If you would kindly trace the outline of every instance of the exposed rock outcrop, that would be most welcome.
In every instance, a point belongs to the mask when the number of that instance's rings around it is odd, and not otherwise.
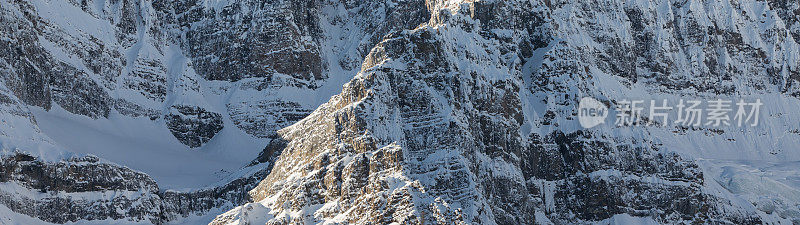
[[[792,95],[798,88],[781,88],[794,81],[787,76],[800,67],[785,56],[798,54],[798,43],[787,35],[789,28],[778,22],[762,27],[760,20],[725,7],[751,12],[749,6],[723,1],[712,2],[688,1],[676,3],[629,2],[499,1],[428,1],[431,20],[413,30],[391,33],[367,54],[359,74],[336,95],[303,120],[278,132],[288,143],[267,178],[250,193],[257,200],[218,216],[212,224],[249,224],[341,223],[360,224],[484,224],[587,223],[610,219],[622,213],[661,223],[719,223],[754,224],[777,220],[792,221],[798,218],[764,213],[718,192],[716,175],[707,175],[691,154],[703,154],[666,141],[687,142],[688,137],[672,135],[686,128],[618,127],[611,125],[592,130],[577,128],[575,108],[581,96],[605,95],[612,100],[670,95],[718,96],[769,92],[789,101],[796,101]],[[729,17],[740,18],[741,25],[758,31],[762,39],[746,41],[743,28],[721,27]],[[708,136],[712,143],[731,142],[700,129],[690,135]],[[775,52],[758,47],[763,41],[782,48]],[[762,11],[771,20],[781,20],[776,11]],[[722,127],[721,132],[742,132]]]
[[[466,1],[380,0],[352,1],[317,0],[235,1],[99,0],[0,0],[0,167],[0,203],[15,212],[53,223],[99,220],[161,224],[223,208],[242,205],[217,217],[212,223],[267,224],[324,223],[380,224],[570,224],[613,220],[622,214],[660,223],[800,223],[800,187],[791,182],[798,174],[768,172],[800,159],[800,118],[794,112],[800,104],[800,3],[793,1],[630,1],[492,0]],[[259,155],[223,182],[186,192],[160,189],[151,176],[94,156],[74,156],[38,128],[32,109],[65,110],[69,121],[75,113],[92,121],[148,119],[184,145],[201,151],[214,137],[268,143]],[[610,107],[623,99],[712,99],[759,98],[765,101],[761,126],[709,128],[673,125],[626,127],[605,124],[589,130],[578,126],[576,109],[579,98],[591,96]]]
[[[207,142],[217,134],[223,127],[222,117],[219,113],[209,112],[204,109],[193,106],[177,105],[172,107],[169,114],[165,115],[165,119],[167,126],[174,136],[182,143],[190,147],[198,147]]]

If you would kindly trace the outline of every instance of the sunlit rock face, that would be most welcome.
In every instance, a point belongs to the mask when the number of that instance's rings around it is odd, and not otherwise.
[[[777,193],[754,187],[740,188],[747,178],[731,177],[729,172],[719,172],[719,168],[734,169],[715,160],[752,157],[779,162],[798,158],[790,144],[777,147],[783,151],[767,152],[759,149],[772,143],[749,140],[772,137],[765,132],[797,119],[787,115],[788,107],[797,104],[798,43],[794,38],[797,15],[785,15],[798,9],[798,4],[767,2],[625,2],[603,1],[581,3],[545,1],[428,1],[431,19],[412,30],[391,33],[370,50],[357,76],[344,86],[343,90],[304,119],[278,132],[288,142],[270,174],[250,193],[256,202],[241,206],[217,217],[212,224],[293,224],[297,223],[410,224],[549,224],[587,223],[594,221],[620,221],[633,217],[643,218],[640,222],[673,223],[720,223],[758,224],[767,221],[797,222],[797,211],[793,206],[795,186]],[[774,124],[745,130],[733,128],[688,128],[676,125],[660,127],[618,127],[611,125],[585,130],[578,125],[575,109],[581,96],[595,96],[608,105],[623,99],[732,97],[747,95],[778,97],[772,113]],[[780,127],[784,143],[798,143],[798,135]],[[773,202],[781,206],[780,212],[772,211]],[[750,156],[731,155],[734,149]],[[766,205],[765,210],[753,209],[753,205]]]
[[[176,107],[192,107],[211,112],[228,114],[235,126],[256,137],[264,138],[304,117],[338,90],[340,86],[354,75],[369,49],[391,31],[412,29],[429,18],[423,1],[380,2],[376,1],[342,2],[292,1],[258,2],[146,1],[142,2],[122,1],[36,1],[32,2],[6,1],[3,12],[5,84],[26,104],[50,109],[54,103],[72,113],[97,118],[108,117],[111,111],[132,117],[167,118]],[[210,139],[206,132],[197,132],[195,139],[201,146]],[[88,21],[80,24],[61,21],[63,17]],[[175,134],[187,145],[195,147],[198,143],[183,141],[185,134]],[[59,6],[70,12],[53,13]],[[219,103],[215,98],[226,98]]]
[[[429,14],[424,1],[280,1],[267,3],[256,1],[70,1],[10,1],[0,1],[0,80],[3,158],[11,162],[17,154],[29,155],[39,168],[67,169],[75,156],[70,151],[93,153],[85,149],[70,149],[46,130],[42,131],[34,114],[43,114],[98,130],[113,137],[129,137],[134,140],[149,141],[138,137],[148,130],[167,131],[161,142],[201,154],[224,154],[228,151],[246,152],[254,158],[242,160],[232,167],[235,171],[218,171],[223,177],[220,182],[178,191],[154,185],[141,191],[142,198],[128,198],[124,201],[112,196],[130,192],[116,186],[104,187],[102,191],[75,189],[68,193],[52,192],[51,198],[31,199],[6,198],[4,203],[11,212],[54,223],[100,220],[164,223],[189,217],[204,216],[211,210],[227,209],[251,200],[246,193],[265,177],[282,148],[273,149],[269,154],[259,155],[265,146],[244,150],[228,143],[278,143],[277,130],[299,121],[340,90],[342,85],[356,75],[364,55],[389,32],[411,29],[428,20]],[[17,185],[20,193],[35,193],[45,189],[23,185],[35,179],[16,170],[1,171],[19,179],[4,180],[2,184]],[[86,168],[117,170],[146,171],[150,168],[128,168],[124,160],[111,162],[98,159],[100,163],[87,163]],[[153,161],[183,161],[192,159],[172,158],[170,150],[164,149],[163,157],[155,157]],[[154,182],[149,174],[134,172],[143,175],[123,179],[141,183]],[[113,130],[96,128],[110,122],[135,121]],[[56,182],[45,188],[58,189],[70,182],[80,182],[82,178],[66,177],[64,182]],[[76,202],[63,200],[81,194],[94,197]],[[84,140],[76,127],[66,138]],[[130,201],[147,202],[141,212]],[[46,215],[36,210],[58,204]],[[112,175],[95,174],[98,179],[119,179]],[[89,213],[100,209],[115,209],[114,213]],[[52,216],[70,213],[64,218]],[[140,148],[161,147],[156,144]]]
[[[800,189],[796,161],[800,161],[800,119],[794,111],[800,106],[800,3],[789,1],[520,1],[430,1],[414,0],[322,1],[69,0],[0,0],[0,202],[0,220],[18,215],[52,223],[105,220],[124,223],[172,223],[228,211],[214,218],[213,224],[284,224],[307,223],[398,224],[565,224],[597,222],[664,223],[800,223]],[[148,141],[146,131],[162,131],[164,146],[178,146],[188,152],[220,156],[241,152],[250,158],[237,161],[216,183],[174,191],[158,184],[158,175],[78,149],[71,149],[36,120],[39,114],[96,127],[121,120],[119,129],[98,129],[109,136]],[[689,127],[680,125],[617,127],[610,121],[587,130],[579,125],[576,108],[581,97],[593,97],[610,108],[622,100],[679,99],[761,99],[765,103],[759,127]],[[185,161],[193,157],[178,158],[166,150],[152,160]],[[264,143],[256,148],[239,151],[236,143]]]

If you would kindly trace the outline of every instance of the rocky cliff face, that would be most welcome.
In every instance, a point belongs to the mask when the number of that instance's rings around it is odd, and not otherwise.
[[[78,157],[53,163],[45,161],[25,153],[17,153],[4,157],[0,165],[3,173],[0,178],[3,187],[0,193],[0,203],[12,211],[31,216],[46,222],[59,224],[73,222],[100,220],[115,220],[142,223],[163,224],[172,220],[195,215],[202,215],[210,210],[234,204],[242,204],[253,200],[246,194],[255,184],[266,176],[265,171],[259,171],[221,186],[202,190],[188,192],[184,191],[160,190],[155,181],[146,174],[108,162],[103,162],[95,156]]]
[[[112,164],[99,162],[98,158],[91,156],[71,159],[51,164],[45,163],[30,155],[18,153],[8,157],[4,157],[1,166],[3,173],[0,179],[3,184],[1,198],[2,204],[14,211],[35,213],[41,220],[54,223],[74,222],[80,220],[129,219],[137,221],[146,221],[157,223],[161,221],[161,200],[157,194],[158,188],[154,180],[145,174]],[[33,189],[38,192],[28,192]]]
[[[253,188],[266,175],[274,157],[281,149],[239,162],[223,181],[179,191],[160,188],[154,184],[136,191],[141,198],[123,200],[109,195],[131,191],[117,186],[103,187],[101,191],[71,188],[67,183],[81,180],[71,176],[43,187],[26,185],[36,177],[20,175],[29,168],[40,170],[69,170],[72,160],[84,160],[69,151],[90,152],[94,150],[65,148],[64,138],[49,138],[54,135],[65,135],[41,129],[32,110],[59,116],[59,121],[87,117],[91,128],[110,121],[139,121],[111,130],[101,130],[112,137],[138,135],[152,127],[168,131],[173,137],[160,142],[175,142],[201,154],[225,154],[227,148],[241,148],[226,143],[247,142],[276,142],[275,131],[305,117],[319,104],[325,101],[355,74],[362,59],[384,34],[397,30],[412,29],[428,18],[423,1],[298,2],[294,1],[261,2],[155,1],[58,1],[0,1],[2,51],[0,58],[3,100],[3,157],[10,165],[2,171],[17,179],[3,180],[19,194],[45,192],[49,189],[70,190],[65,193],[53,192],[46,198],[5,198],[4,203],[11,211],[55,223],[108,219],[125,221],[161,223],[250,201],[250,197],[244,193]],[[81,169],[121,170],[144,176],[127,177],[110,174],[93,174],[99,179],[152,183],[153,177],[134,171],[149,169],[133,166],[132,170],[114,163],[128,164],[119,161],[87,164]],[[170,159],[170,149],[163,149],[166,161],[190,160],[182,158]],[[255,157],[261,148],[239,150]],[[72,200],[71,195],[89,195],[91,199]],[[52,180],[61,179],[59,173],[45,175]],[[130,204],[131,200],[148,202],[145,206]],[[46,216],[41,209],[56,205]],[[15,160],[22,155],[32,160],[22,162]],[[147,160],[161,161],[161,154]],[[53,216],[69,212],[69,218]],[[110,152],[96,152],[106,158]],[[80,133],[78,128],[66,132]]]
[[[0,142],[3,148],[0,169],[0,202],[11,211],[53,223],[107,220],[161,224],[240,205],[216,218],[212,224],[366,223],[437,224],[555,224],[623,221],[637,216],[639,223],[800,223],[800,186],[796,185],[800,122],[792,110],[800,106],[800,3],[789,1],[527,1],[424,1],[420,0],[318,1],[258,1],[0,0]],[[113,155],[75,156],[61,134],[41,128],[36,116],[52,114],[98,127],[110,121],[129,121],[117,130],[102,129],[112,137],[145,136],[144,131],[165,131],[164,146],[180,146],[199,155],[223,156],[240,152],[247,158],[222,181],[181,191],[158,187],[159,174],[145,174],[125,163],[102,160]],[[759,98],[765,101],[762,125],[750,128],[665,126],[616,127],[609,123],[589,130],[578,126],[576,109],[579,98],[591,95],[609,106],[623,100],[678,99]],[[266,147],[236,151],[238,142],[266,143]],[[164,149],[164,159],[174,154]]]
[[[792,206],[752,209],[760,204],[753,195],[786,206],[788,195],[764,192],[758,188],[742,191],[737,181],[713,171],[721,166],[694,158],[727,154],[737,141],[750,144],[732,148],[758,158],[779,161],[776,157],[796,158],[796,152],[781,144],[782,152],[762,153],[757,138],[787,120],[788,106],[795,103],[798,43],[792,36],[797,25],[796,5],[771,2],[684,2],[602,1],[581,3],[550,1],[431,1],[426,4],[432,19],[413,30],[392,33],[372,49],[365,59],[359,74],[338,94],[301,121],[278,132],[288,143],[270,174],[250,193],[257,202],[246,204],[217,217],[213,224],[377,223],[426,224],[508,224],[614,222],[622,213],[661,223],[723,223],[750,224],[798,221]],[[696,130],[678,126],[577,128],[576,107],[581,96],[595,96],[609,102],[637,98],[721,97],[742,95],[773,96],[785,105],[772,106],[770,123],[780,123],[753,128],[756,132],[728,128]],[[786,143],[796,143],[798,136],[784,127],[778,128]]]

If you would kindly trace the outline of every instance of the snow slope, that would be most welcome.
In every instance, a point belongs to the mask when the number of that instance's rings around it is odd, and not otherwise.
[[[60,108],[51,109],[50,111],[34,108],[33,113],[42,132],[59,145],[79,154],[92,154],[146,173],[154,178],[161,188],[181,190],[204,188],[226,177],[256,157],[261,148],[266,145],[264,140],[254,139],[235,128],[224,129],[217,138],[201,148],[193,149],[186,146],[174,139],[161,121],[152,121],[146,118],[129,118],[114,113],[107,118],[94,120],[84,116],[71,114]]]

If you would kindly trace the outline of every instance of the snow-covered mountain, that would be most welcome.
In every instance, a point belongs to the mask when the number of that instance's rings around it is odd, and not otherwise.
[[[315,2],[275,1],[268,3],[257,1],[89,1],[2,1],[2,57],[3,127],[2,138],[5,181],[14,188],[2,189],[6,207],[12,211],[54,223],[108,219],[161,223],[192,215],[212,215],[209,210],[227,209],[248,199],[246,192],[265,176],[271,163],[261,152],[276,136],[275,131],[301,119],[339,90],[356,72],[361,59],[384,33],[412,28],[425,21],[427,13],[422,2],[385,3],[381,2]],[[56,171],[72,170],[73,162],[90,161],[86,169],[109,167],[125,172],[93,175],[92,179],[135,182],[141,186],[121,186],[66,177]],[[68,182],[88,182],[89,188],[61,187],[61,182],[37,184],[40,179],[64,180]],[[26,176],[24,170],[55,171]],[[134,195],[119,199],[118,194],[136,191]],[[149,205],[139,206],[131,202],[147,201]]]
[[[732,223],[737,224],[800,224],[800,117],[795,113],[800,104],[800,3],[794,1],[564,1],[546,0],[468,1],[374,0],[358,1],[94,0],[0,0],[0,145],[0,222],[13,224],[54,223],[297,224],[301,223],[412,224]],[[578,124],[578,101],[591,96],[611,108],[627,100],[762,100],[758,126],[617,126],[611,122],[585,129]]]

